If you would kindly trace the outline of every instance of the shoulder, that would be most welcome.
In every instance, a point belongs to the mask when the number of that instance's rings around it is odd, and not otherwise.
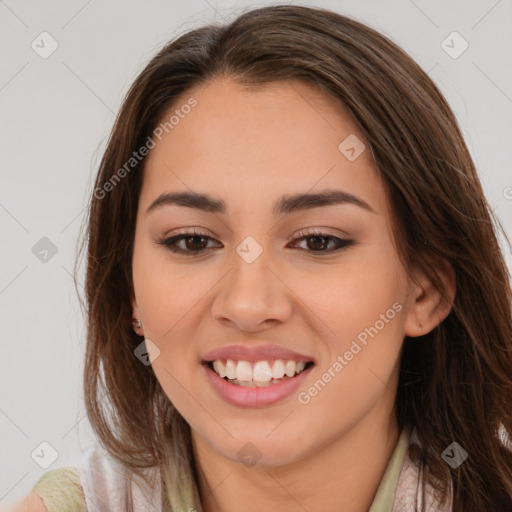
[[[140,512],[162,512],[162,500],[160,475],[157,467],[147,468],[141,472],[148,478],[142,480],[109,454],[101,446],[97,445],[84,452],[76,466],[63,466],[44,473],[34,485],[29,496],[26,500],[10,512],[85,512],[98,509],[98,504],[102,504],[100,509],[112,512],[125,512],[128,494],[133,504],[133,510]]]
[[[37,493],[32,491],[29,495],[16,502],[5,509],[1,508],[2,512],[47,512],[48,510],[44,504],[43,500],[41,498]]]
[[[86,512],[87,508],[79,476],[76,468],[72,466],[65,466],[48,471],[42,475],[32,488],[32,493],[36,493],[40,497],[48,512],[58,512],[68,510],[72,510],[78,512]]]
[[[75,512],[86,512],[87,510],[85,499],[76,468],[72,466],[65,466],[45,472],[34,485],[28,495],[9,509],[9,512],[62,512],[71,510]]]

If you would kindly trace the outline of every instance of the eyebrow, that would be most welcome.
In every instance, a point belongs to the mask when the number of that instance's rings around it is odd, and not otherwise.
[[[273,215],[278,216],[288,214],[320,207],[343,204],[352,204],[367,210],[372,213],[376,213],[369,204],[360,198],[347,192],[339,190],[324,190],[317,193],[301,193],[281,196],[274,204],[272,209]],[[222,199],[215,198],[205,194],[190,192],[174,192],[170,193],[164,193],[159,196],[151,203],[146,212],[146,215],[151,211],[163,206],[172,205],[196,209],[211,213],[226,213],[227,209],[226,204]]]

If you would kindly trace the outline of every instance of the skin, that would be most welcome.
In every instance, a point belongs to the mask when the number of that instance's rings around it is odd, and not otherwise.
[[[47,512],[47,509],[43,501],[39,495],[35,492],[31,492],[29,495],[21,499],[20,500],[4,509],[5,508],[0,508],[0,512]]]
[[[401,264],[390,231],[392,221],[386,193],[366,141],[346,109],[334,99],[310,85],[299,82],[281,82],[250,90],[223,76],[205,87],[189,89],[176,104],[176,109],[193,96],[199,104],[149,152],[138,209],[133,260],[133,316],[143,322],[137,332],[152,341],[161,352],[151,365],[166,394],[191,426],[195,462],[198,469],[203,508],[207,512],[261,511],[330,511],[359,512],[369,508],[399,436],[394,407],[403,337],[425,335],[446,317],[450,309],[423,274],[413,268],[409,274]],[[201,357],[209,350],[231,344],[263,345],[271,342],[311,356],[317,363],[299,391],[307,390],[347,350],[360,332],[371,326],[397,301],[403,308],[306,406],[297,401],[297,392],[277,404],[256,409],[235,407],[220,399],[200,368]],[[283,194],[314,192],[326,189],[344,190],[366,201],[374,212],[349,204],[321,207],[275,218],[271,210],[273,202]],[[148,207],[162,192],[197,191],[225,200],[227,214],[210,213],[169,204],[145,214]],[[201,256],[175,254],[157,241],[181,232],[193,228],[212,238]],[[353,245],[336,252],[316,252],[313,239],[296,238],[298,231],[320,227],[328,235],[355,241]],[[355,161],[349,161],[337,147],[349,134],[356,134],[367,148]],[[263,253],[250,265],[239,256],[235,248],[249,235],[262,247]],[[262,453],[255,467],[242,465],[236,453],[249,441]],[[454,273],[449,269],[443,274],[449,295],[455,296]],[[179,241],[180,248],[203,247],[197,239],[194,245]]]

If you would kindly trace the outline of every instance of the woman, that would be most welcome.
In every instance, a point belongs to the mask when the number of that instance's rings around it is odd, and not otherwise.
[[[103,447],[89,452],[78,466],[49,471],[34,487],[28,510],[57,510],[55,495],[82,510],[203,510],[209,512],[272,510],[373,511],[450,510],[457,511],[512,510],[511,398],[512,394],[511,295],[509,275],[495,235],[494,219],[452,111],[429,77],[394,43],[361,23],[327,10],[283,5],[251,10],[225,26],[208,26],[192,31],[165,46],[135,80],[119,114],[97,176],[89,214],[87,283],[88,339],[84,384],[88,417]]]

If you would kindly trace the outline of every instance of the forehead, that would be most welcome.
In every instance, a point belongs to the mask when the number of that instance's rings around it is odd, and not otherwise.
[[[348,192],[366,197],[378,210],[382,205],[382,185],[376,172],[370,149],[360,130],[348,111],[339,101],[316,87],[299,81],[279,82],[248,88],[230,79],[222,78],[209,84],[189,89],[176,101],[171,111],[164,116],[163,123],[174,113],[174,123],[168,126],[146,159],[141,203],[146,204],[163,191],[193,191],[222,197],[228,205],[228,212],[240,202],[262,208],[265,203],[272,204],[277,196],[321,189],[342,188]],[[357,152],[365,148],[356,159],[349,159],[343,151],[355,143]],[[196,103],[193,108],[183,108],[192,101]]]

